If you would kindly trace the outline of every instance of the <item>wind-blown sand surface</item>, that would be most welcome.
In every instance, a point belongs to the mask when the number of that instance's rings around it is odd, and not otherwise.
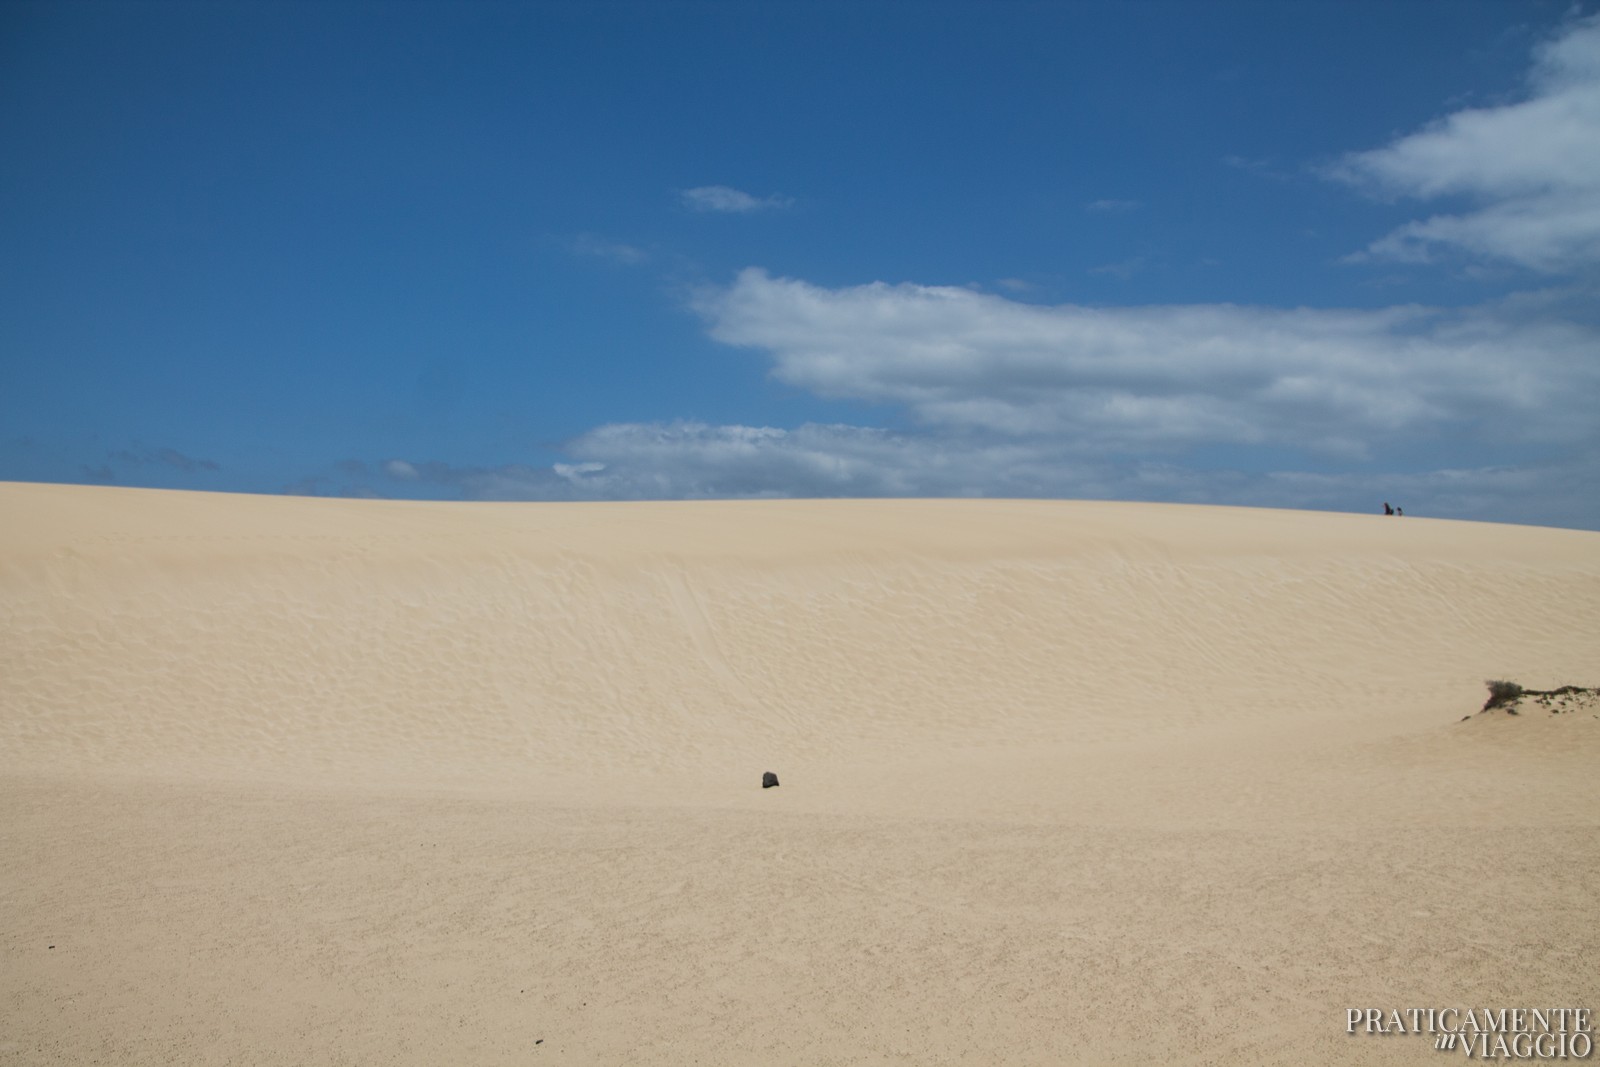
[[[1600,1006],[1600,709],[1477,713],[1490,677],[1541,687],[1600,684],[1600,534],[1376,516],[1134,504],[977,501],[480,504],[319,500],[7,484],[0,499],[0,1063],[478,1064],[1441,1063],[1429,1037],[1346,1035],[1346,1008]]]

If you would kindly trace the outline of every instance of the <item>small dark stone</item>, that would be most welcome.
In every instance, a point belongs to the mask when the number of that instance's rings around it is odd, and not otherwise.
[[[763,789],[779,786],[779,781],[777,775],[773,772],[764,772],[762,783]]]

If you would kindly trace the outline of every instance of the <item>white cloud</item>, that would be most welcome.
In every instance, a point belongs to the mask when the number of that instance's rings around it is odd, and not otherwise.
[[[1276,160],[1269,158],[1255,158],[1231,154],[1223,157],[1222,162],[1228,166],[1264,178],[1276,181],[1288,181],[1292,175],[1282,169]]]
[[[771,209],[780,209],[792,206],[793,202],[791,198],[776,195],[758,197],[734,188],[718,185],[684,189],[680,194],[681,202],[692,211],[744,214]]]
[[[1347,155],[1330,174],[1381,194],[1431,198],[1463,195],[1479,205],[1465,213],[1442,214],[1401,227],[1368,246],[1369,257],[1407,261],[1429,261],[1441,247],[1451,247],[1553,273],[1600,264],[1600,14],[1571,23],[1562,36],[1537,50],[1527,100],[1503,106],[1458,111],[1381,149]]]
[[[473,499],[645,499],[771,497],[1070,497],[1366,510],[1389,498],[1412,514],[1600,527],[1600,312],[1595,290],[1584,285],[1519,294],[1477,308],[1284,309],[1223,305],[1092,308],[1027,304],[967,288],[877,284],[830,289],[752,269],[694,301],[714,339],[759,351],[778,380],[821,397],[890,406],[903,414],[911,430],[810,423],[793,428],[677,422],[604,424],[565,443],[563,462],[546,467],[457,468],[435,461],[391,460],[378,468],[388,478],[438,485]]]
[[[702,293],[696,303],[715,339],[763,351],[778,379],[820,396],[899,406],[919,427],[908,431],[829,423],[786,428],[687,422],[610,424],[566,442],[567,461],[549,468],[457,469],[434,463],[408,465],[422,477],[478,499],[629,499],[779,497],[1066,497],[1371,510],[1388,498],[1415,514],[1600,527],[1600,364],[1594,293],[1581,287],[1523,294],[1467,311],[1408,306],[1368,310],[1271,309],[1228,305],[1108,308],[1030,305],[963,288],[876,284],[833,290],[748,269],[727,287]],[[1384,469],[1416,448],[1478,462]],[[1315,471],[1293,469],[1306,448],[1323,453]]]
[[[642,264],[650,258],[644,250],[625,243],[608,240],[588,233],[580,235],[573,240],[571,246],[574,252],[587,257],[603,259],[622,265],[632,266]]]
[[[903,406],[920,424],[937,430],[1011,437],[1052,436],[1084,450],[1122,454],[1170,453],[1216,444],[1308,448],[1332,456],[1361,457],[1378,445],[1453,433],[1509,441],[1575,442],[1595,436],[1594,404],[1600,397],[1600,331],[1513,302],[1465,311],[1406,306],[1371,310],[1280,309],[1227,305],[1100,308],[1024,304],[962,288],[882,284],[831,290],[751,269],[727,288],[703,293],[696,304],[716,340],[769,353],[777,379],[821,396]]]
[[[1141,206],[1138,201],[1125,199],[1101,199],[1093,201],[1086,205],[1086,210],[1099,213],[1125,212],[1136,209]]]
[[[1124,261],[1097,266],[1089,269],[1088,273],[1114,277],[1122,281],[1126,281],[1130,279],[1144,267],[1145,261],[1143,257],[1134,257]]]

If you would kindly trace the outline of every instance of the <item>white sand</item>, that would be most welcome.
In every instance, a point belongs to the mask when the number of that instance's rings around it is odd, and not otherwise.
[[[1600,686],[1600,534],[1375,516],[1108,503],[904,501],[481,505],[298,499],[0,483],[0,1063],[692,1064],[1442,1063],[1429,1038],[1346,1036],[1346,1008],[1600,1006],[1600,710],[1479,714],[1486,678]]]

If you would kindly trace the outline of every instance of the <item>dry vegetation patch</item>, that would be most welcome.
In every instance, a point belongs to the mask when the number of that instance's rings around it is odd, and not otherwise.
[[[1528,689],[1511,680],[1487,680],[1489,695],[1479,714],[1503,707],[1507,715],[1520,715],[1523,709],[1531,705],[1543,708],[1553,715],[1600,708],[1600,687],[1585,687],[1573,685],[1564,685],[1556,689],[1544,690]]]

